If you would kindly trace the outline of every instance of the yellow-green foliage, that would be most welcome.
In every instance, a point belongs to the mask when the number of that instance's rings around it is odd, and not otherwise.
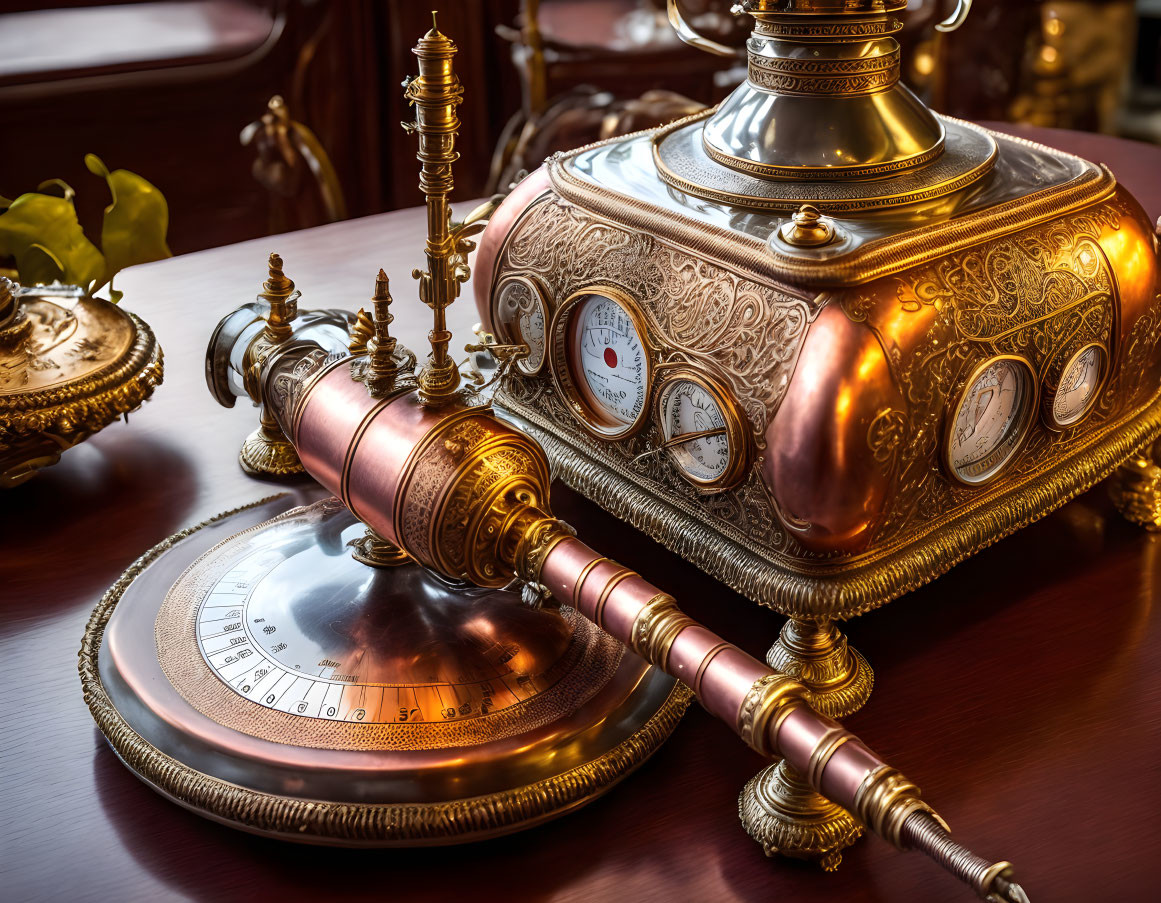
[[[165,242],[168,225],[168,206],[162,193],[145,179],[124,169],[110,172],[99,158],[89,153],[84,160],[89,171],[105,179],[113,201],[104,210],[100,251],[83,233],[73,203],[74,190],[58,179],[40,184],[40,190],[54,184],[63,190],[64,198],[33,191],[10,201],[0,197],[0,207],[8,207],[0,216],[0,257],[14,257],[19,280],[26,285],[45,284],[55,281],[83,286],[90,295],[108,284],[112,300],[119,301],[121,293],[111,286],[114,275],[127,266],[172,256]]]

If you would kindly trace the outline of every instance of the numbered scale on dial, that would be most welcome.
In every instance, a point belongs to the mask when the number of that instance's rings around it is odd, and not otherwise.
[[[748,458],[749,443],[743,418],[731,393],[716,380],[703,373],[683,368],[673,373],[662,382],[658,392],[658,419],[663,445],[681,474],[697,487],[704,489],[723,489],[735,484],[744,473]]]
[[[948,460],[951,472],[963,483],[982,484],[997,476],[1014,456],[1027,437],[1035,407],[1037,391],[1034,373],[1028,361],[1014,356],[996,357],[978,367],[969,380],[952,419],[948,445]]]
[[[462,842],[520,829],[566,812],[601,794],[655,750],[676,724],[690,697],[683,689],[569,608],[531,608],[516,592],[452,585],[420,566],[372,567],[353,559],[350,546],[366,529],[334,498],[297,508],[284,496],[237,512],[162,544],[131,569],[98,606],[86,632],[81,668],[86,698],[102,732],[128,767],[160,792],[199,813],[245,830],[301,841],[348,845],[400,845]]]
[[[415,637],[399,613],[411,604],[410,598],[384,598],[391,611],[371,610],[356,602],[385,575],[358,573],[341,556],[312,554],[292,541],[263,547],[241,558],[210,586],[198,613],[198,643],[203,657],[220,679],[244,697],[264,707],[306,717],[380,723],[443,721],[482,717],[526,701],[554,684],[567,669],[568,630],[562,620],[554,636],[537,636],[532,648],[518,633],[505,637],[494,634],[495,624],[469,615],[452,636]],[[397,589],[440,588],[440,580],[429,573],[396,574]],[[401,640],[452,654],[420,654],[403,664]],[[527,667],[551,644],[558,656],[542,673]],[[301,586],[315,586],[323,573],[328,592],[312,599],[301,599]],[[491,594],[466,587],[461,589],[467,614],[473,612],[471,601]],[[356,539],[362,528],[352,523],[339,538]]]
[[[574,412],[586,427],[603,438],[618,438],[635,430],[646,416],[650,375],[650,363],[643,322],[628,300],[610,287],[574,294],[562,307],[556,319],[553,370],[559,385]]]

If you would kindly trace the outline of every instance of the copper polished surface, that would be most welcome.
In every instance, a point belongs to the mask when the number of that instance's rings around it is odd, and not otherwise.
[[[853,323],[838,306],[827,305],[812,325],[799,358],[795,377],[765,434],[768,452],[762,462],[762,475],[780,505],[779,513],[788,529],[808,548],[818,551],[857,551],[870,541],[891,485],[890,472],[866,454],[867,426],[883,408],[906,408],[882,346],[864,324]]]
[[[399,487],[399,481],[420,437],[428,433],[439,420],[436,413],[417,404],[410,393],[391,401],[370,421],[361,441],[374,450],[373,457],[360,457],[358,448],[352,451],[346,493],[352,507],[384,537],[398,544],[399,540],[390,504],[385,505],[382,500],[395,500]]]
[[[510,229],[533,201],[550,186],[548,171],[543,166],[519,182],[490,219],[488,229],[481,235],[472,265],[473,274],[472,281],[477,312],[483,327],[490,332],[494,331],[491,312],[491,294],[495,265]]]
[[[400,286],[415,262],[411,244],[423,227],[423,212],[414,210],[196,254],[125,271],[126,307],[150,320],[167,352],[167,383],[127,425],[116,423],[26,485],[7,492],[0,538],[0,651],[12,676],[2,691],[5,726],[0,747],[1,850],[5,895],[13,899],[251,900],[258,891],[286,900],[382,900],[386,880],[393,895],[420,902],[479,898],[482,875],[502,874],[506,901],[577,903],[596,900],[863,903],[972,900],[971,894],[929,863],[876,842],[856,843],[834,875],[800,863],[768,860],[737,824],[736,794],[763,761],[696,706],[653,760],[602,800],[576,815],[516,837],[455,849],[378,853],[304,848],[252,837],[208,822],[165,802],[127,772],[100,738],[77,688],[75,654],[86,619],[100,594],[143,550],[183,526],[271,492],[237,468],[236,451],[254,423],[243,411],[224,412],[207,393],[201,375],[204,340],[227,307],[247,300],[270,249],[296,260],[295,280],[309,306],[343,306],[366,296],[369,277],[382,265]],[[1151,900],[1159,888],[1155,860],[1144,853],[1160,846],[1161,632],[1161,541],[1121,522],[1100,487],[966,563],[932,585],[850,626],[851,640],[875,662],[880,682],[868,707],[845,723],[922,786],[960,837],[986,852],[1018,858],[1021,882],[1035,901]],[[763,655],[782,620],[753,605],[560,486],[554,486],[554,510],[620,561],[679,593],[687,611],[753,655]],[[1076,133],[1024,130],[1019,133],[1107,162],[1155,219],[1161,213],[1161,189],[1151,157],[1140,145]],[[413,298],[399,292],[394,311],[401,342],[418,348],[430,323]],[[475,312],[466,303],[449,309],[458,336],[466,338]],[[188,305],[190,294],[218,302]]]
[[[340,363],[319,378],[297,411],[287,411],[287,416],[297,415],[293,438],[301,460],[308,473],[334,494],[340,496],[345,464],[351,439],[368,412],[382,403],[371,397],[363,384],[352,380],[347,365]]]
[[[661,590],[619,565],[602,556],[574,537],[559,541],[546,555],[540,576],[545,585],[551,587],[561,601],[573,601],[579,611],[625,643],[633,641],[639,613]],[[853,810],[857,793],[867,775],[885,762],[833,721],[799,704],[783,717],[773,717],[764,729],[768,735],[763,748],[775,750],[816,788],[825,787],[831,799]],[[669,656],[666,669],[694,687],[707,710],[732,727],[741,723],[744,703],[756,681],[773,673],[769,667],[700,625],[690,624],[681,628],[672,642],[678,654]],[[681,645],[681,636],[691,634],[690,640]],[[833,735],[834,746],[822,742]],[[654,664],[660,664],[663,658],[653,657]]]

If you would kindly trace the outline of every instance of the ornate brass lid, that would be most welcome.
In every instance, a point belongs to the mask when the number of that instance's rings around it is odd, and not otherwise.
[[[0,487],[12,487],[32,477],[38,469],[57,462],[61,453],[139,406],[162,380],[162,352],[153,334],[143,321],[103,299],[86,297],[79,288],[58,286],[24,289],[0,276]]]
[[[705,198],[731,192],[726,184],[740,179],[760,183],[742,192],[742,206],[770,207],[770,199],[805,193],[810,204],[841,199],[852,193],[875,202],[862,208],[896,206],[965,186],[988,170],[995,148],[974,147],[966,160],[962,141],[953,149],[946,124],[900,81],[900,47],[894,36],[901,29],[906,0],[742,0],[732,11],[753,16],[755,26],[745,48],[747,79],[692,129],[696,149],[686,148],[679,164],[660,168],[672,186]],[[669,0],[669,17],[682,40],[711,53],[736,56],[739,52],[703,38],[684,20],[677,0]],[[971,2],[962,0],[955,16],[939,28],[946,31],[958,26]],[[785,182],[807,183],[794,187],[777,187]]]

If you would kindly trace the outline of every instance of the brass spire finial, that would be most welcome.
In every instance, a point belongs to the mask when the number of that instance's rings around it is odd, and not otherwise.
[[[459,156],[454,147],[459,124],[456,108],[462,99],[462,87],[451,62],[458,49],[452,41],[440,32],[433,12],[433,28],[419,40],[413,51],[418,61],[419,75],[406,82],[405,98],[416,108],[416,121],[405,125],[408,131],[419,133],[418,158],[421,162],[420,188],[426,197],[428,230],[426,245],[427,269],[413,271],[419,282],[419,297],[433,310],[433,327],[429,334],[431,353],[418,378],[421,400],[428,404],[440,404],[456,398],[460,380],[459,368],[449,355],[448,348],[452,335],[447,328],[445,309],[458,297],[461,283],[467,279],[466,250],[457,227],[452,225],[448,197],[453,187],[452,166]]]
[[[367,344],[369,359],[364,379],[371,396],[379,397],[393,391],[400,366],[396,353],[397,345],[396,339],[390,334],[390,325],[394,319],[390,311],[392,299],[389,289],[389,280],[384,270],[380,269],[376,278],[374,294],[371,299],[374,312],[374,336]]]
[[[283,260],[278,254],[271,252],[268,261],[268,276],[259,297],[269,302],[270,308],[265,333],[270,342],[281,342],[292,333],[291,321],[297,316],[297,295],[293,281],[286,277],[283,271]]]

